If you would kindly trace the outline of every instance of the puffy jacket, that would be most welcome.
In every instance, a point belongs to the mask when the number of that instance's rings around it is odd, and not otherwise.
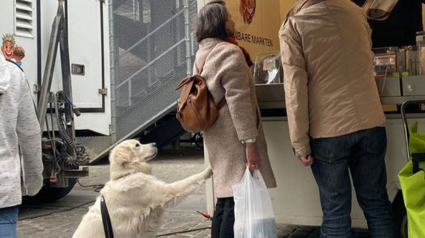
[[[385,117],[382,109],[373,71],[373,54],[371,50],[371,32],[364,11],[353,3],[346,0],[300,0],[290,12],[279,33],[284,74],[284,80],[287,114],[290,131],[290,138],[295,151],[299,155],[305,156],[311,153],[309,142],[310,138],[326,138],[339,136],[381,125],[385,122]]]

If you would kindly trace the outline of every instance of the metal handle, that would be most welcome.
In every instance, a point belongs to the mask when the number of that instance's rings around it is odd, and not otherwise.
[[[425,104],[425,99],[423,100],[409,100],[404,102],[401,106],[401,115],[403,123],[403,126],[405,134],[405,139],[406,147],[407,159],[408,161],[410,157],[409,146],[409,140],[410,136],[407,118],[406,113],[405,111],[407,106],[413,104]]]

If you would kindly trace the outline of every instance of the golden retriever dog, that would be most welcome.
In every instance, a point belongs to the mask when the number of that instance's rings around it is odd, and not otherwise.
[[[142,145],[136,140],[128,140],[121,143],[114,148],[110,155],[110,180],[100,192],[104,196],[110,217],[115,238],[152,238],[156,236],[156,231],[160,224],[160,218],[165,208],[177,202],[202,185],[206,180],[212,176],[212,171],[210,167],[200,173],[173,183],[166,183],[151,175],[151,167],[146,163],[157,155],[157,147],[153,144]],[[72,238],[105,238],[100,207],[100,196],[94,204],[84,216]]]

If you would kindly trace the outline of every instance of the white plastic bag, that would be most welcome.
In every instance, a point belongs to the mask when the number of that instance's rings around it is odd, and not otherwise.
[[[233,186],[233,190],[235,205],[234,211],[235,213],[234,238],[277,238],[276,225],[275,218],[269,194],[263,178],[259,170],[255,170],[252,176],[249,169],[247,168],[241,181]]]

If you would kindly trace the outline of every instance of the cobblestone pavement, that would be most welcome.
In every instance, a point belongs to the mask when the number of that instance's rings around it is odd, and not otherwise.
[[[23,206],[20,211],[18,226],[18,232],[19,238],[70,238],[80,222],[82,217],[87,211],[88,207],[92,205],[98,194],[92,185],[103,184],[109,180],[109,167],[106,163],[102,165],[90,166],[90,176],[80,180],[81,185],[76,184],[71,193],[64,198],[54,203],[39,205]],[[205,187],[201,187],[182,202],[174,208],[168,208],[164,214],[163,224],[158,233],[158,237],[185,238],[205,238],[210,237],[210,228],[211,222],[200,215],[195,211],[206,211]],[[169,182],[175,181],[202,171],[204,167],[202,153],[173,154],[160,155],[155,159],[150,162],[154,175],[163,180]],[[317,228],[307,227],[287,226],[278,224],[278,238],[315,238],[319,237]],[[367,237],[367,235],[361,234],[356,237]]]

